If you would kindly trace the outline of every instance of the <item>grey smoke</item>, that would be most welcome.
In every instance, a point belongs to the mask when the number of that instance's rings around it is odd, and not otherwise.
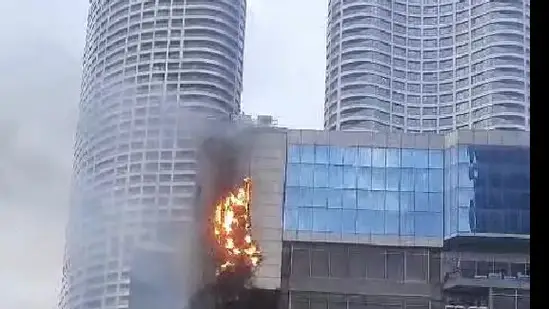
[[[211,237],[212,227],[209,221],[213,214],[215,201],[241,183],[244,178],[249,175],[250,154],[253,148],[255,127],[252,123],[233,121],[225,116],[215,116],[180,106],[177,115],[177,137],[186,136],[190,147],[197,149],[197,187],[195,203],[194,223],[186,222],[181,224],[169,223],[162,223],[157,227],[159,238],[155,243],[142,245],[135,253],[132,275],[132,288],[130,300],[130,309],[140,309],[144,306],[169,309],[174,308],[207,309],[212,303],[211,287],[215,280],[214,269],[214,261],[211,251],[214,242]],[[142,266],[155,264],[154,268]],[[196,286],[191,286],[196,279]]]
[[[64,231],[68,202],[72,155],[72,145],[77,108],[80,77],[80,68],[78,56],[73,56],[63,47],[51,41],[36,40],[4,42],[8,46],[18,43],[21,49],[5,49],[0,57],[0,151],[0,247],[5,249],[0,255],[0,308],[53,308],[61,277]]]

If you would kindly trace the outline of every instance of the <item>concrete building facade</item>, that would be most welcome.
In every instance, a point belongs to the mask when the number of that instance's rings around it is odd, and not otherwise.
[[[398,132],[430,132],[441,133],[462,129],[499,129],[530,130],[530,0],[392,0],[330,0],[327,29],[327,52],[324,127],[328,130],[356,130]]]
[[[160,225],[187,223],[189,233],[193,231],[196,188],[196,150],[191,131],[198,119],[211,117],[227,121],[231,115],[240,113],[246,0],[209,0],[90,0],[86,41],[83,60],[83,73],[79,120],[77,126],[74,160],[73,193],[66,235],[66,251],[60,307],[66,309],[128,308],[130,289],[130,272],[134,247],[143,242],[156,241]],[[189,248],[198,247],[190,243],[197,237],[186,233]],[[199,274],[190,274],[194,269],[188,268],[188,278],[196,278]],[[192,288],[184,293],[193,294]]]

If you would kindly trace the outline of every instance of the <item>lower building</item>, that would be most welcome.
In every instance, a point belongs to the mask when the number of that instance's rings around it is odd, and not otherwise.
[[[253,279],[254,290],[249,302],[263,300],[265,304],[253,306],[265,308],[276,303],[280,309],[507,309],[529,309],[530,272],[529,255],[530,212],[529,133],[506,131],[458,131],[446,135],[292,130],[257,126],[206,141],[199,162],[199,192],[197,200],[202,211],[196,218],[206,218],[217,198],[248,175],[252,180],[252,234],[263,253],[263,260]],[[199,290],[181,287],[182,293],[172,287],[186,281],[173,279],[172,272],[163,271],[164,279],[141,280],[131,280],[141,286],[131,289],[132,294],[148,288],[155,291],[151,283],[165,281],[173,288],[154,294],[176,305],[181,299],[173,295],[184,294],[184,303],[201,298]],[[212,282],[211,264],[206,259],[186,258],[181,267],[198,267],[196,282]],[[145,291],[140,295],[132,295],[132,299],[152,294]],[[189,233],[180,233],[182,240],[189,238]],[[167,256],[157,252],[154,256],[160,259]]]
[[[266,257],[255,278],[255,287],[280,291],[282,308],[300,309],[333,308],[349,309],[368,308],[439,308],[456,309],[471,308],[516,309],[529,308],[529,247],[530,189],[529,136],[527,132],[504,131],[460,131],[445,135],[287,130],[273,128],[258,130],[248,168],[254,184],[252,211],[255,232]]]

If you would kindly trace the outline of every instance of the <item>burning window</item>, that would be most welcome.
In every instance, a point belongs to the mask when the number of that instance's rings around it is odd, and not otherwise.
[[[261,254],[257,244],[252,238],[251,231],[251,217],[250,213],[251,189],[251,179],[245,178],[242,185],[236,191],[230,193],[216,204],[215,210],[214,227],[215,238],[217,243],[216,250],[216,273],[218,277],[231,273],[235,273],[248,279],[261,259]]]

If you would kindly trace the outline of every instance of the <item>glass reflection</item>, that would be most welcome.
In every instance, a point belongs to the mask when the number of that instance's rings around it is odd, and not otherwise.
[[[375,234],[438,237],[442,237],[443,181],[444,152],[436,150],[357,147],[342,147],[315,145],[289,145],[288,150],[288,160],[285,196],[284,229],[291,230],[354,234]],[[434,222],[434,218],[440,218],[439,222]]]
[[[442,150],[354,147],[340,147],[321,145],[289,145],[288,150],[288,159],[286,180],[284,228],[289,230],[421,236],[440,236],[442,228],[442,209],[446,209],[444,220],[446,236],[462,233],[488,233],[529,234],[530,224],[530,170],[529,149],[499,146],[463,146]]]
[[[445,236],[449,237],[458,234],[529,234],[530,228],[530,171],[529,148],[503,146],[460,146],[449,151],[451,156],[449,170],[447,178],[451,182],[444,187],[445,195],[446,227]]]

